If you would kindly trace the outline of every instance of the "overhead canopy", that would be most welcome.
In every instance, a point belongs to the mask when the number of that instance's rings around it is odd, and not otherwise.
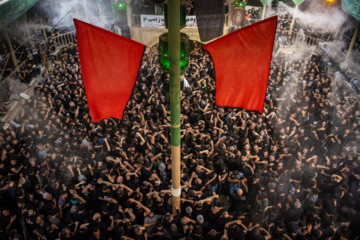
[[[358,0],[342,0],[342,6],[344,11],[358,20],[360,20],[360,4]]]
[[[306,0],[293,0],[293,2],[297,5],[298,5],[305,1]]]
[[[248,0],[247,3],[248,6],[259,6],[259,7],[263,6],[263,5],[260,0]]]
[[[4,27],[9,23],[16,19],[25,13],[39,1],[37,0],[0,0],[0,28]]]
[[[271,2],[271,0],[260,0],[263,5],[269,5]]]

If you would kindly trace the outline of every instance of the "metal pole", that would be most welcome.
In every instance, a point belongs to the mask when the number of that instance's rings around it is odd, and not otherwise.
[[[261,20],[264,20],[265,16],[266,9],[266,5],[263,5],[262,14]]]
[[[132,19],[132,8],[131,3],[132,5],[132,1],[128,0],[127,1],[126,7],[127,9],[126,8],[127,16],[127,23],[129,27],[129,28],[133,26]]]
[[[291,36],[293,29],[295,21],[296,15],[298,9],[298,5],[296,5],[294,14],[291,24],[289,34],[290,32],[290,36]]]
[[[232,27],[232,2],[230,1],[227,2],[228,6],[228,14],[227,21],[226,23],[228,27]]]
[[[113,29],[111,29],[111,31],[117,34],[118,34],[116,30],[115,21],[114,11],[114,7],[115,1],[112,0],[111,3],[112,21],[113,19]]]
[[[356,22],[356,28],[351,42],[346,56],[347,59],[350,58],[351,53],[353,48],[355,44],[356,39],[358,35],[360,27],[360,22],[358,19]]]
[[[89,23],[89,19],[87,11],[86,1],[84,0],[83,0],[84,8],[85,15],[88,23]]]
[[[173,213],[176,213],[176,209],[180,209],[180,196],[181,192],[180,179],[181,144],[180,131],[180,65],[180,0],[172,0],[168,2],[168,27],[169,45],[170,79],[170,102],[171,124],[171,149],[172,171],[172,201]]]
[[[45,43],[46,45],[47,39],[46,28],[45,30],[46,26],[44,19],[42,22],[43,28],[42,26],[42,31]]]
[[[99,16],[101,24],[105,24],[104,23],[103,17],[104,19],[101,6],[100,2],[97,2],[97,4],[99,12]]]
[[[7,43],[8,50],[10,54],[12,61],[16,71],[19,71],[19,68],[17,59],[14,53],[13,47],[12,46],[11,41],[8,35],[8,31],[6,30],[4,31],[5,35],[5,39]]]

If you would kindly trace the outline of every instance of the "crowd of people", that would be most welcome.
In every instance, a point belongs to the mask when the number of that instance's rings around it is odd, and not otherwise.
[[[26,47],[22,53],[26,58],[20,58],[19,60],[23,59],[25,61],[21,68],[8,78],[3,79],[0,83],[0,118],[6,115],[11,107],[11,103],[20,100],[20,92],[27,89],[30,85],[33,80],[40,75],[41,71],[41,56],[40,52],[39,47],[34,45],[29,45],[31,46]],[[3,78],[9,73],[4,72]],[[13,70],[16,68],[11,68],[9,70]]]
[[[31,22],[29,19],[25,25],[23,19],[18,19],[10,23],[5,27],[1,31],[2,35],[8,35],[9,40],[15,57],[19,65],[25,60],[27,59],[33,63],[40,63],[40,43],[43,41],[44,37],[39,27],[41,23],[39,22],[41,18],[32,18]],[[10,54],[10,48],[8,44],[6,37],[0,39],[0,80],[4,79],[11,74],[11,73],[15,68],[12,58]],[[24,67],[24,71],[29,71],[29,67]],[[25,73],[21,73],[22,75]]]
[[[28,20],[27,24],[24,24],[23,19],[18,19],[12,22],[1,30],[3,35],[7,34],[9,38],[14,56],[13,60],[10,54],[10,48],[5,38],[0,40],[0,117],[5,116],[11,107],[11,103],[19,100],[20,96],[19,94],[27,89],[35,78],[40,75],[42,65],[41,64],[43,53],[41,49],[45,48],[44,36],[39,26],[41,26],[38,18],[36,18],[32,21]],[[17,69],[13,64],[15,59],[17,63]]]
[[[8,74],[9,75],[14,68],[13,63],[11,59],[10,53],[8,49],[6,39],[1,39],[0,42],[0,69],[2,77],[1,79],[5,78]],[[20,46],[22,40],[20,39],[16,36],[11,36],[12,48],[17,51],[14,52],[16,57],[22,59],[20,60],[24,60],[24,57],[22,57],[21,56],[21,54],[25,49]]]
[[[61,50],[61,61],[52,72],[44,74],[43,79],[30,99],[22,99],[22,110],[9,127],[0,131],[1,160],[0,165],[0,239],[195,239],[356,239],[360,233],[360,151],[358,145],[360,138],[360,105],[332,74],[322,56],[311,55],[298,59],[290,54],[274,52],[263,114],[240,109],[222,108],[215,105],[215,82],[214,69],[209,54],[201,49],[191,55],[188,71],[181,78],[181,208],[173,213],[171,197],[170,121],[169,98],[169,76],[160,70],[157,52],[145,53],[133,92],[122,120],[108,119],[93,124],[89,114],[76,44]],[[197,49],[201,43],[192,42],[192,48]],[[282,33],[280,24],[278,34]]]
[[[256,10],[253,6],[253,8],[246,10],[244,14],[245,18],[243,26],[247,26],[260,20],[262,16],[262,12],[261,8],[257,8]]]

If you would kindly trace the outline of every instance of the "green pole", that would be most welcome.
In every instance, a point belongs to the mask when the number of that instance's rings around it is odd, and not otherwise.
[[[171,150],[172,172],[172,201],[173,213],[176,213],[176,209],[180,209],[180,196],[181,192],[180,177],[181,146],[180,133],[180,0],[172,0],[168,2],[168,16],[169,56],[170,86],[170,102],[171,124]]]

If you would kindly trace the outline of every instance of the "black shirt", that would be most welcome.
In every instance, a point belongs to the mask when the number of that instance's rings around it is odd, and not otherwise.
[[[141,169],[141,177],[142,181],[149,181],[149,179],[151,176],[152,175],[151,170],[147,169],[143,167]]]

